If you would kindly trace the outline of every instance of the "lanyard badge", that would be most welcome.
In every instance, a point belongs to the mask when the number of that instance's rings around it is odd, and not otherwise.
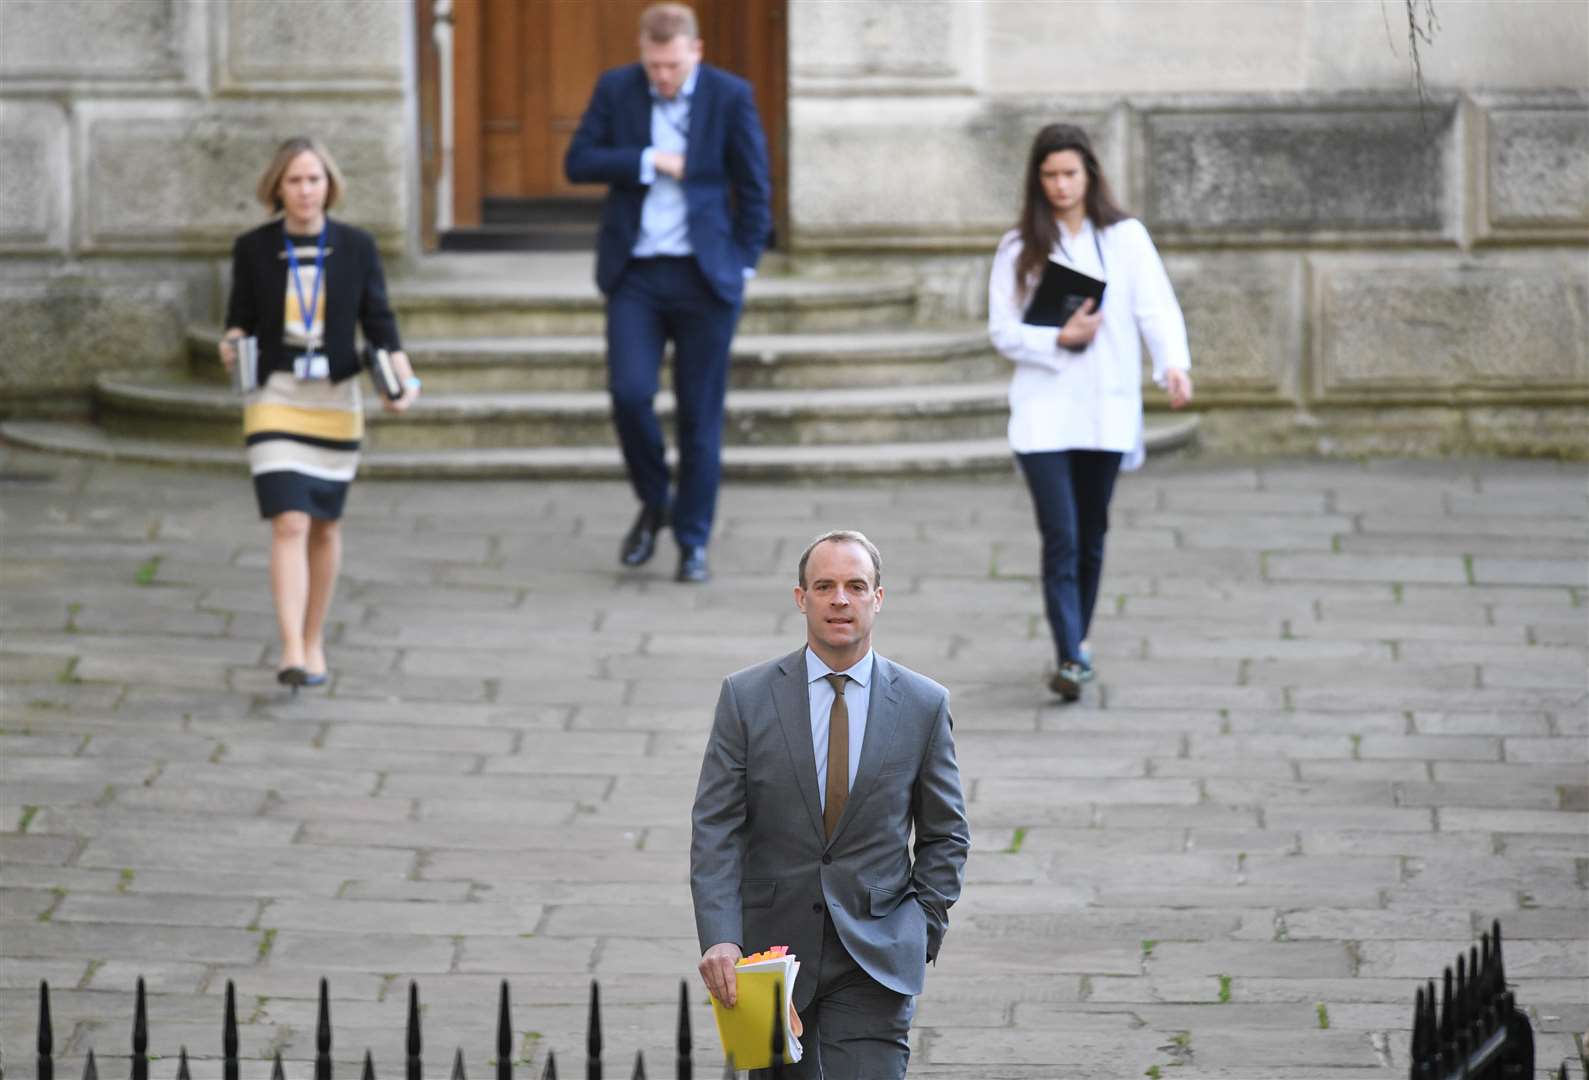
[[[299,306],[307,344],[305,353],[294,358],[294,374],[297,379],[324,379],[329,377],[329,359],[316,349],[317,342],[313,333],[323,280],[323,270],[326,251],[326,226],[324,223],[316,243],[314,288],[307,299],[295,247],[290,238],[286,239],[286,252],[290,274]]]

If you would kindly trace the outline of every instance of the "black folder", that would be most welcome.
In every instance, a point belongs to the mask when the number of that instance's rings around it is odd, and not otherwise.
[[[1062,327],[1089,297],[1095,301],[1094,312],[1100,308],[1106,282],[1081,273],[1064,265],[1049,259],[1034,295],[1023,316],[1023,322],[1030,325]]]

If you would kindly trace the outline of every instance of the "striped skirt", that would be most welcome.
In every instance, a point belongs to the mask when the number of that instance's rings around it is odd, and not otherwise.
[[[356,473],[364,425],[357,379],[350,378],[338,384],[327,380],[301,381],[284,372],[273,372],[264,385],[247,396],[244,411],[244,433],[249,463],[261,516],[268,519],[286,511],[302,511],[319,520],[338,520],[342,514],[347,490]]]

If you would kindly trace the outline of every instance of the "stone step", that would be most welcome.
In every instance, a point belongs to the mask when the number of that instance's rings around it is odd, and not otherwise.
[[[594,284],[593,257],[587,252],[433,254],[406,265],[389,282],[389,295],[405,338],[518,337],[545,334],[601,334],[604,326],[604,303]],[[832,278],[767,271],[750,282],[739,328],[743,333],[787,333],[808,330],[833,331],[903,325],[913,321],[916,303],[915,287],[908,280],[883,278]]]
[[[974,439],[1002,435],[1007,423],[1007,381],[996,380],[961,384],[820,389],[730,391],[726,404],[725,443],[731,445],[828,445]],[[612,441],[609,397],[603,390],[427,395],[401,418],[372,407],[366,410],[371,449],[410,449],[536,447],[604,445]],[[243,403],[228,387],[156,375],[106,374],[96,382],[97,421],[116,434],[170,437],[223,446],[237,439]],[[658,394],[657,411],[667,424],[675,409],[671,392]]]
[[[1000,473],[1013,468],[1006,439],[1001,437],[954,441],[788,446],[727,446],[723,456],[724,475],[730,479],[805,480],[833,477],[890,477]],[[368,450],[361,459],[361,477],[416,478],[620,479],[625,475],[617,449],[608,446],[417,450]],[[0,422],[0,438],[34,449],[136,463],[244,470],[247,458],[240,445],[219,446],[115,434],[87,422],[37,420]],[[1149,415],[1145,439],[1150,454],[1164,454],[1194,444],[1199,424],[1197,415]]]
[[[860,387],[988,380],[1008,375],[1008,363],[991,350],[984,327],[975,326],[940,329],[890,329],[794,334],[739,334],[732,347],[730,385],[734,389],[792,389]],[[606,384],[605,343],[601,334],[409,339],[405,344],[430,393],[603,390]],[[216,354],[219,327],[194,327],[189,330],[190,370],[196,377],[218,385],[225,380]]]

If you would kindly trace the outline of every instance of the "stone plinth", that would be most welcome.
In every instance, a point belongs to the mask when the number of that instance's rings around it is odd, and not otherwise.
[[[1443,402],[1468,390],[1508,398],[1529,398],[1574,389],[1580,398],[1589,369],[1589,288],[1580,265],[1575,276],[1569,255],[1558,261],[1455,261],[1402,258],[1323,260],[1316,269],[1317,293],[1316,393],[1327,402],[1418,398]]]
[[[72,274],[38,281],[0,281],[0,357],[0,401],[9,402],[50,395],[71,397],[86,394],[97,372],[131,367],[149,368],[180,363],[185,347],[185,297],[180,282],[107,279]]]

